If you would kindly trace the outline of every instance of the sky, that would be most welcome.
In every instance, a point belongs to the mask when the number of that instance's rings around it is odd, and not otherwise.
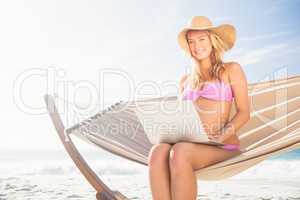
[[[206,16],[216,25],[227,23],[234,25],[237,31],[236,45],[224,55],[224,61],[235,61],[241,64],[246,74],[249,83],[271,79],[282,76],[300,74],[300,27],[299,0],[285,1],[281,0],[249,1],[227,0],[221,1],[217,0],[203,1],[191,0],[157,1],[85,0],[87,1],[69,0],[36,1],[32,0],[0,1],[0,51],[1,55],[0,64],[0,88],[2,95],[0,107],[1,113],[0,150],[37,150],[50,149],[57,150],[62,148],[45,108],[43,95],[47,93],[56,94],[62,99],[67,99],[75,105],[92,113],[97,112],[101,106],[109,105],[120,100],[127,100],[134,95],[149,96],[171,94],[177,93],[174,86],[182,75],[190,70],[191,62],[177,44],[177,35],[181,29],[187,25],[193,16]],[[90,147],[78,141],[85,149]],[[63,116],[68,114],[64,111]]]

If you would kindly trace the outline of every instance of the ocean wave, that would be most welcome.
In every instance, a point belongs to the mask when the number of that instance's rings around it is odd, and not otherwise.
[[[37,175],[59,175],[76,173],[80,173],[74,163],[70,159],[60,160],[62,159],[54,160],[45,160],[47,159],[42,160],[36,159],[35,161],[29,160],[24,160],[9,162],[9,161],[1,163],[0,168],[0,174],[9,174],[14,173],[14,174]],[[295,177],[300,178],[300,172],[299,168],[300,164],[300,160],[288,159],[270,159],[262,162],[250,168],[243,172],[238,175],[239,178],[258,178],[260,177],[265,178],[267,177],[272,178],[276,178]],[[104,157],[98,156],[98,158],[87,159],[87,162],[92,169],[96,172],[100,174],[111,175],[128,175],[135,174],[146,173],[147,169],[147,166],[141,165],[125,159],[117,157]]]
[[[256,179],[266,179],[264,178],[273,179],[291,179],[291,178],[300,180],[300,169],[299,171],[300,161],[298,160],[266,160],[252,167],[234,177],[241,179],[239,178]]]

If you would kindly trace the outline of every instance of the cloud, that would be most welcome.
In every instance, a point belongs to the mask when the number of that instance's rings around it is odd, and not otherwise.
[[[274,38],[290,34],[292,32],[288,31],[284,31],[280,32],[276,32],[265,34],[255,36],[247,37],[241,37],[239,40],[239,41],[244,42],[261,40]]]
[[[236,54],[231,54],[228,59],[231,60],[231,59],[236,60],[243,65],[255,64],[266,60],[271,60],[274,58],[274,54],[277,52],[281,51],[288,48],[289,45],[285,43],[280,44],[272,45],[261,48],[257,48],[250,51],[251,50],[244,49],[238,52],[240,53]]]
[[[228,21],[232,21],[233,19],[233,17],[227,16],[223,16],[221,17],[217,17],[212,20],[216,26],[217,25],[223,23],[227,23]]]
[[[272,1],[274,2],[267,4],[269,5],[273,5],[264,10],[263,14],[268,15],[276,14],[274,13],[278,11],[279,11],[280,8],[282,8],[282,4],[287,2],[284,0],[279,0],[275,1]]]

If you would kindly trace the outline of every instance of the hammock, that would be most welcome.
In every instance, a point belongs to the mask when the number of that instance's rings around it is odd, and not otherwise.
[[[198,179],[205,180],[219,180],[231,177],[242,172],[272,156],[276,156],[296,149],[300,148],[300,75],[285,78],[262,82],[249,84],[248,90],[251,113],[251,118],[237,133],[241,143],[242,153],[234,157],[203,168],[195,172]],[[143,128],[133,110],[136,106],[145,107],[151,105],[151,102],[164,101],[173,101],[177,99],[177,96],[169,96],[124,102],[120,101],[110,106],[93,116],[87,118],[69,128],[65,128],[56,107],[53,97],[49,95],[45,95],[45,99],[49,113],[62,142],[70,156],[82,173],[97,192],[96,199],[111,199],[115,200],[127,198],[118,191],[113,191],[107,186],[102,181],[93,171],[88,165],[77,150],[71,139],[70,135],[74,135],[89,143],[101,148],[114,154],[138,163],[146,166],[148,154],[152,146],[144,132]],[[231,106],[230,120],[236,112],[236,106]],[[119,124],[126,122],[125,128]]]

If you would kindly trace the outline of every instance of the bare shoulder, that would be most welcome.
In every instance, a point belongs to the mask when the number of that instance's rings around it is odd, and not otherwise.
[[[225,69],[228,73],[229,73],[234,70],[241,68],[242,68],[240,64],[237,62],[231,61],[233,62],[228,62],[224,63]]]
[[[238,111],[241,111],[247,114],[247,116],[250,116],[249,95],[248,97],[248,85],[246,76],[240,64],[236,62],[231,62],[227,64],[227,68],[229,76],[231,86],[234,96],[235,100],[235,104]]]
[[[182,75],[179,81],[179,89],[181,93],[183,90],[184,83],[185,83],[189,76],[189,74],[185,74],[183,75]]]
[[[237,82],[247,81],[245,73],[241,65],[237,62],[226,62],[228,63],[224,63],[225,67],[226,73],[231,84],[233,84]]]
[[[189,76],[189,74],[185,74],[181,76],[179,83],[182,84],[186,81]]]

